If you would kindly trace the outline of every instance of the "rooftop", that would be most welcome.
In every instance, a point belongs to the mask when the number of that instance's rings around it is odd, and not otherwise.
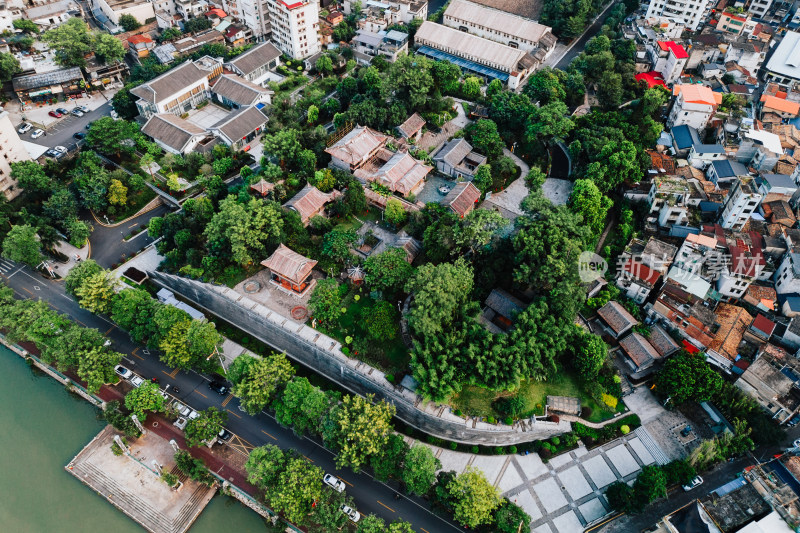
[[[213,92],[240,106],[255,105],[261,97],[272,92],[271,90],[263,88],[258,85],[252,83],[237,75],[231,74],[227,74],[221,76],[216,82],[213,87]]]
[[[300,255],[281,243],[276,250],[268,259],[264,260],[261,264],[275,273],[299,285],[304,282],[313,269],[318,262]]]
[[[324,193],[312,185],[307,185],[288,201],[284,205],[284,207],[293,209],[299,213],[303,222],[306,223],[310,218],[316,214],[329,202],[335,199],[336,195],[332,193]]]
[[[639,323],[621,304],[615,301],[610,301],[598,310],[598,314],[611,328],[614,332],[618,334]]]
[[[760,100],[763,104],[763,108],[791,114],[796,115],[800,114],[800,103],[795,102],[769,95],[763,95]]]
[[[733,361],[738,354],[740,345],[745,331],[753,321],[753,318],[744,308],[729,304],[721,303],[717,306],[716,315],[719,328],[708,348],[713,350]]]
[[[682,94],[685,102],[692,103],[703,104],[713,106],[718,105],[721,101],[722,97],[721,93],[716,93],[706,86],[697,84],[685,84],[683,85],[676,85],[673,89],[673,94],[676,95]]]
[[[186,145],[193,136],[205,134],[205,130],[190,122],[172,114],[156,114],[149,119],[142,128],[142,132],[152,138],[180,152],[182,152]]]
[[[636,332],[632,332],[619,342],[620,346],[628,357],[634,362],[639,369],[644,369],[652,365],[656,359],[660,359],[660,355],[655,349],[643,336]]]
[[[675,57],[679,59],[683,59],[688,58],[688,54],[684,48],[679,44],[674,41],[658,41],[658,45],[661,50],[665,51],[670,50]]]
[[[328,154],[345,162],[352,166],[356,166],[364,163],[377,149],[381,147],[388,138],[387,136],[380,133],[367,127],[357,126],[341,139],[325,150]]]
[[[224,119],[212,127],[229,139],[232,143],[245,138],[252,133],[258,128],[262,128],[266,123],[268,119],[259,109],[253,106],[247,106],[232,112]]]
[[[550,27],[538,23],[533,20],[505,11],[464,0],[452,0],[443,15],[446,21],[448,17],[463,21],[483,27],[502,32],[519,39],[537,42],[546,34],[550,32]]]
[[[207,77],[208,73],[200,68],[192,61],[188,61],[178,66],[171,69],[152,80],[133,88],[130,92],[136,96],[151,103],[155,103],[170,97],[203,79]]]
[[[473,2],[485,6],[523,17],[535,20],[539,18],[543,5],[540,0],[528,0],[524,1],[516,0],[470,0]]]
[[[468,212],[480,200],[481,192],[470,182],[459,182],[451,190],[440,202],[441,204],[449,207],[458,215],[463,218]]]
[[[268,64],[281,56],[281,52],[270,42],[265,42],[255,46],[231,60],[229,63],[234,66],[245,75],[247,75],[261,67]]]
[[[800,80],[800,33],[787,31],[783,38],[775,49],[772,56],[766,65],[766,69],[789,78]]]

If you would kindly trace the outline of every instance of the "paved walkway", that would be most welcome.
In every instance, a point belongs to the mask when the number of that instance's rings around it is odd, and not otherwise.
[[[487,194],[486,199],[480,207],[484,209],[488,209],[492,210],[496,208],[508,218],[512,219],[523,214],[521,203],[530,192],[525,182],[525,179],[530,170],[530,166],[505,147],[503,150],[504,155],[512,159],[520,169],[520,176],[515,180],[504,190],[498,193]]]

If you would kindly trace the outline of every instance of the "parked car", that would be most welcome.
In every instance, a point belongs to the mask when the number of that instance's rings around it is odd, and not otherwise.
[[[345,489],[345,483],[340,479],[330,474],[325,474],[323,478],[323,482],[338,492],[342,493]]]
[[[85,113],[80,109],[76,108],[72,110],[71,114],[77,117],[83,117]]]
[[[222,428],[218,434],[218,438],[222,441],[226,442],[230,440],[232,438],[233,434],[229,431],[224,428]]]
[[[690,425],[686,425],[681,431],[680,433],[682,437],[686,438],[692,432],[692,428]]]
[[[51,148],[51,149],[46,150],[45,153],[46,156],[55,158],[60,155],[58,152]]]
[[[44,130],[40,129],[35,129],[31,134],[31,138],[33,139],[37,139],[45,134]]]
[[[687,492],[703,484],[703,478],[700,476],[696,476],[695,478],[690,481],[687,485],[682,486],[683,490]]]
[[[800,439],[796,439],[793,443],[793,447],[798,448],[800,448]]]
[[[115,120],[119,119],[119,117],[118,113],[114,110],[112,109],[109,114],[109,116]]]
[[[130,378],[130,381],[133,386],[137,388],[144,384],[145,380],[141,377],[135,374]]]
[[[189,419],[191,420],[199,418],[200,414],[196,411],[192,409],[188,416]]]
[[[89,130],[91,127],[94,121],[90,121],[86,124],[85,129]]]
[[[85,113],[91,112],[90,111],[90,109],[85,105],[80,105],[75,108]]]
[[[176,412],[183,417],[188,417],[190,413],[195,412],[190,408],[179,401],[175,401],[172,405]]]
[[[33,126],[29,123],[24,122],[20,125],[17,130],[19,134],[24,134],[31,130]]]
[[[68,150],[66,147],[60,145],[53,147],[53,151],[54,150],[59,153],[64,154],[65,154],[69,151]]]
[[[57,110],[53,110],[48,113],[49,116],[56,118],[60,118],[64,115]]]
[[[114,369],[117,375],[124,379],[129,379],[133,374],[133,372],[127,368],[121,365],[117,365]]]
[[[359,512],[346,505],[341,505],[340,509],[343,513],[347,515],[350,520],[355,523],[359,521],[361,516]]]
[[[73,138],[80,140],[85,138],[86,137],[86,133],[82,132],[76,132],[73,134]]]
[[[226,396],[229,392],[229,387],[222,382],[214,380],[208,383],[208,387],[213,391],[222,396]]]
[[[69,111],[67,109],[63,108],[57,108],[56,111],[62,115],[68,115],[69,113]]]

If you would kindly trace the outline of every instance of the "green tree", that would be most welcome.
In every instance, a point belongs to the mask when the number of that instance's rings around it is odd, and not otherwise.
[[[184,320],[176,323],[159,343],[162,353],[161,360],[172,368],[186,369],[203,366],[204,362],[213,354],[218,345],[222,343],[223,338],[216,330],[216,324],[205,320]]]
[[[352,230],[343,230],[336,229],[324,235],[322,242],[322,254],[340,263],[344,263],[352,257],[350,250],[352,245],[357,239],[356,233]]]
[[[88,146],[107,156],[113,156],[120,157],[121,153],[132,154],[136,151],[136,141],[142,138],[138,124],[124,120],[115,120],[110,117],[103,117],[93,122],[87,134],[86,141]]]
[[[582,216],[584,222],[591,230],[594,235],[599,236],[603,230],[607,213],[613,204],[612,200],[601,193],[597,186],[593,181],[585,179],[580,179],[575,181],[572,193],[569,200],[569,204],[572,210]]]
[[[335,278],[328,278],[323,280],[319,280],[316,285],[309,300],[309,309],[313,317],[324,323],[333,323],[341,316],[341,299],[339,285]]]
[[[120,40],[110,34],[101,32],[94,35],[93,42],[93,48],[95,55],[100,62],[106,64],[112,64],[121,61],[125,54],[125,50]]]
[[[441,462],[433,454],[430,448],[421,444],[417,444],[411,448],[406,455],[404,465],[401,474],[403,481],[410,492],[419,496],[425,495],[436,482],[436,471],[442,467]]]
[[[31,33],[39,33],[39,28],[37,24],[32,21],[28,19],[18,19],[14,20],[12,24],[14,28],[30,34]]]
[[[140,421],[144,422],[146,415],[146,411],[163,412],[165,408],[165,401],[162,395],[158,384],[147,380],[143,384],[127,393],[125,397],[125,405]]]
[[[12,77],[22,71],[20,64],[16,57],[9,53],[0,53],[0,82],[6,82],[10,81]]]
[[[86,65],[85,57],[92,51],[92,37],[86,24],[81,18],[71,18],[62,24],[45,32],[42,38],[54,50],[56,61],[61,65],[67,67],[82,67]]]
[[[159,37],[159,42],[161,43],[173,40],[179,38],[182,34],[181,30],[177,27],[171,27],[164,29]]]
[[[136,342],[142,342],[157,335],[157,327],[154,323],[153,318],[160,304],[150,296],[146,290],[130,288],[120,291],[114,298],[111,305],[111,318],[123,329],[127,331]],[[74,268],[68,276],[73,274]]]
[[[244,466],[248,476],[248,481],[252,484],[263,489],[267,487],[274,486],[277,481],[279,473],[282,471],[286,463],[286,457],[282,450],[276,446],[272,445],[266,445],[252,449]]]
[[[488,482],[481,471],[473,467],[469,466],[445,487],[452,501],[454,519],[461,524],[470,528],[474,528],[480,525],[490,523],[492,520],[494,511],[501,505],[502,499],[497,489]]]
[[[277,421],[285,426],[291,426],[296,434],[301,436],[307,433],[317,433],[320,420],[331,404],[332,398],[318,387],[311,385],[306,377],[296,377],[287,383],[285,390],[273,404]]]
[[[572,343],[574,352],[573,364],[580,375],[586,382],[590,382],[596,379],[608,356],[608,347],[601,337],[581,330]]]
[[[387,201],[384,215],[386,220],[390,223],[396,226],[402,225],[406,220],[407,216],[402,204],[398,199],[390,198]]]
[[[209,29],[212,25],[211,21],[207,17],[202,16],[196,17],[190,19],[184,23],[184,29],[186,33],[195,33],[204,30]]]
[[[74,196],[70,190],[65,188],[57,188],[51,195],[42,205],[44,214],[54,222],[70,220],[78,215],[78,208]]]
[[[475,100],[481,96],[481,88],[482,84],[480,79],[474,76],[470,76],[465,79],[462,85],[462,94],[465,99],[471,100]]]
[[[527,138],[530,142],[541,141],[548,143],[554,138],[566,138],[569,133],[575,126],[574,122],[569,118],[567,105],[560,101],[554,101],[538,108],[534,108],[532,113],[529,117],[526,133]]]
[[[381,453],[385,446],[392,431],[391,420],[395,413],[395,407],[383,401],[373,404],[373,395],[361,396],[346,395],[338,406],[333,409],[328,415],[333,423],[334,428],[323,433],[326,443],[334,446],[338,451],[336,458],[336,464],[338,468],[351,467],[355,473],[369,461],[369,457]]]
[[[564,80],[566,75],[563,71],[549,67],[545,67],[538,70],[531,76],[522,91],[533,100],[541,105],[546,105],[554,101],[564,101],[566,98],[566,90],[564,86]]]
[[[212,406],[202,411],[198,411],[199,417],[189,419],[184,431],[187,445],[191,447],[195,447],[200,446],[215,438],[223,428],[227,420],[227,413]]]
[[[293,165],[303,148],[298,138],[300,133],[296,130],[291,128],[284,128],[273,133],[264,135],[262,140],[264,147],[264,152],[268,155],[279,159],[281,168],[285,169],[289,165]]]
[[[116,378],[114,367],[119,364],[122,359],[122,354],[106,350],[102,347],[95,347],[78,353],[78,364],[77,373],[79,378],[86,382],[86,389],[91,393],[97,392],[103,384],[113,382]]]
[[[521,531],[529,531],[530,527],[531,518],[521,507],[506,499],[504,499],[501,505],[496,512],[495,518],[497,533],[518,533]]]
[[[605,493],[607,499],[612,509],[621,512],[635,512],[640,509],[644,504],[638,501],[634,497],[634,490],[626,483],[621,481],[617,481],[608,486]]]
[[[124,14],[119,17],[119,24],[126,32],[130,32],[137,29],[142,26],[137,19],[133,16],[129,14]]]
[[[396,338],[398,327],[398,319],[397,312],[392,304],[387,301],[383,300],[378,302],[374,306],[364,308],[361,313],[361,318],[368,335],[372,339],[379,342],[390,340]]]
[[[311,465],[303,458],[289,458],[284,468],[278,475],[277,482],[266,490],[267,499],[273,509],[284,514],[287,520],[294,523],[302,523],[306,521],[306,517],[312,510],[312,503],[323,499],[323,490],[322,479],[324,472],[318,467]]]
[[[649,465],[644,467],[637,477],[633,489],[633,495],[634,499],[645,504],[667,496],[667,488],[666,477],[662,469],[659,465]]]
[[[375,477],[380,481],[385,482],[392,478],[401,478],[403,467],[406,455],[410,448],[401,435],[392,433],[389,437],[381,453],[373,455],[370,459],[370,465],[372,466]]]
[[[11,172],[11,177],[17,181],[19,186],[27,191],[37,193],[42,193],[46,191],[51,191],[53,187],[52,179],[46,175],[43,167],[35,161],[10,162]]]
[[[228,368],[227,378],[235,385],[239,383],[256,363],[259,360],[245,353],[237,356]]]
[[[605,71],[602,75],[598,85],[597,94],[599,100],[603,108],[608,109],[613,109],[618,107],[622,102],[623,92],[622,79],[621,75],[615,72]]]
[[[715,393],[722,387],[723,381],[719,374],[708,365],[703,354],[693,354],[683,351],[668,359],[661,371],[656,376],[655,383],[657,391],[662,395],[669,396],[675,405],[679,405],[687,401],[704,401],[712,399]]]
[[[444,328],[451,324],[456,316],[471,294],[473,286],[473,275],[472,268],[460,257],[455,263],[443,263],[438,265],[426,264],[419,268],[414,276],[406,285],[406,292],[414,292],[414,303],[408,315],[409,324],[415,332],[422,336],[431,337],[441,333]]]
[[[314,105],[310,105],[307,110],[307,124],[314,124],[318,120],[319,116],[319,108]]]
[[[87,279],[103,272],[103,270],[93,259],[87,259],[77,264],[70,270],[65,279],[65,289],[69,294],[76,295],[76,291],[85,283]]]
[[[351,498],[344,493],[335,493],[327,495],[329,497],[320,501],[314,506],[310,516],[310,522],[314,523],[309,528],[309,533],[325,533],[339,531],[348,524],[349,518],[341,510],[341,505],[355,506]]]
[[[38,266],[43,260],[41,243],[39,239],[35,228],[29,225],[14,225],[8,232],[2,244],[2,252],[0,255],[4,258],[14,261],[27,264],[33,267]]]
[[[480,119],[466,128],[466,138],[472,145],[477,152],[486,155],[491,160],[496,159],[502,155],[505,145],[497,129],[497,125],[494,121],[486,119]]]
[[[68,218],[64,224],[65,230],[69,238],[69,243],[78,248],[83,248],[86,244],[90,236],[93,229],[91,225],[75,217]]]
[[[273,202],[265,202],[254,197],[246,204],[240,204],[234,196],[230,196],[220,202],[218,211],[207,225],[204,232],[210,249],[215,251],[217,255],[225,255],[225,251],[229,250],[235,262],[244,266],[251,265],[256,257],[266,256],[267,244],[276,242],[280,236],[283,227],[280,206]]]
[[[365,279],[366,284],[372,288],[377,290],[395,292],[401,291],[414,271],[413,267],[409,264],[405,250],[398,248],[390,248],[379,254],[369,256],[364,263]]]
[[[389,89],[393,91],[398,100],[407,103],[409,107],[415,109],[426,104],[433,85],[433,78],[431,74],[431,61],[423,57],[407,55],[401,55],[390,67],[387,83]]]
[[[108,203],[112,205],[117,205],[124,206],[127,202],[127,197],[128,189],[124,186],[122,182],[116,179],[112,179],[109,186],[108,193]]]
[[[476,253],[480,249],[486,247],[491,241],[493,236],[500,230],[508,225],[508,221],[502,217],[499,212],[491,210],[481,209],[475,209],[463,219],[455,235],[455,241],[457,245],[463,248],[468,248],[472,253]]]
[[[241,399],[241,403],[250,415],[256,415],[268,405],[276,392],[290,381],[295,372],[294,368],[289,362],[284,354],[273,353],[257,360],[242,377],[233,389],[233,393]]]
[[[78,299],[81,306],[91,312],[99,314],[108,312],[115,293],[114,289],[116,282],[109,273],[102,271],[95,274],[87,276],[83,281],[81,285],[75,289],[75,294]]]
[[[323,79],[326,75],[331,73],[333,69],[333,63],[331,59],[328,55],[321,55],[317,60],[315,64],[316,70],[322,75]]]
[[[493,181],[491,166],[486,164],[478,166],[472,182],[475,187],[479,189],[482,194],[487,192],[491,188]]]

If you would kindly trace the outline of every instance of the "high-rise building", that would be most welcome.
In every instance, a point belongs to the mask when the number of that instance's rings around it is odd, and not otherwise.
[[[17,182],[11,177],[11,172],[10,163],[31,159],[10,119],[9,113],[5,111],[0,111],[0,191],[9,200],[17,196],[22,190],[15,187]]]
[[[646,18],[661,16],[676,20],[683,22],[688,30],[695,31],[705,19],[709,13],[711,8],[714,3],[710,0],[651,0],[646,14]]]
[[[319,24],[319,8],[317,0],[267,0],[272,30],[272,40],[282,52],[295,59],[303,59],[320,52],[320,42],[318,34]]]
[[[251,29],[256,40],[262,41],[269,37],[270,33],[270,19],[269,10],[267,5],[270,0],[236,0],[236,4],[239,12],[237,16],[245,25]]]
[[[744,226],[761,201],[762,195],[758,192],[753,183],[751,178],[745,178],[739,177],[733,186],[726,199],[723,210],[719,218],[719,224],[725,229],[731,229],[740,231]]]

